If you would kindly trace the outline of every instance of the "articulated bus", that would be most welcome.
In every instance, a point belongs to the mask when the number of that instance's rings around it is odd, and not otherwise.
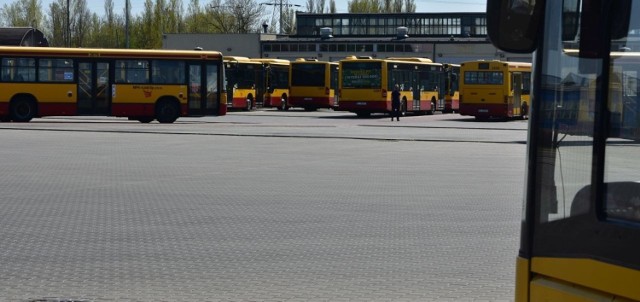
[[[298,59],[290,64],[290,86],[289,105],[292,107],[301,107],[308,111],[316,110],[319,108],[334,108],[338,105],[338,100],[336,92],[338,84],[338,62],[333,62],[312,60]]]
[[[473,116],[477,119],[527,117],[530,103],[531,63],[476,60],[461,63],[460,98],[459,114],[469,116]]]
[[[640,1],[618,0],[586,0],[532,1],[488,0],[487,5],[488,34],[495,46],[504,51],[516,53],[534,52],[534,68],[525,182],[526,186],[523,211],[520,247],[516,262],[516,301],[640,301],[640,94]]]
[[[460,65],[455,64],[443,63],[444,81],[444,98],[441,98],[438,103],[438,110],[444,113],[451,113],[459,111],[459,89],[460,69]]]
[[[252,60],[247,57],[229,56],[224,56],[225,70],[225,74],[227,82],[227,108],[232,109],[243,109],[249,111],[253,109],[256,105],[257,95],[257,87],[256,83],[260,83],[262,76],[262,63]]]
[[[51,116],[98,115],[124,117],[146,123],[156,120],[162,123],[171,123],[182,116],[226,115],[223,56],[219,52],[199,51],[146,50],[21,47],[0,47],[0,121],[27,122],[36,117]]]
[[[291,107],[288,103],[289,93],[289,77],[290,61],[282,59],[255,58],[250,60],[262,64],[262,73],[258,86],[257,94],[260,99],[258,102],[260,106],[268,108],[276,108],[279,110],[287,110]]]
[[[423,58],[399,58],[373,59],[369,57],[350,57],[339,61],[339,76],[340,98],[337,110],[354,112],[360,117],[366,117],[374,113],[391,113],[391,92],[395,84],[400,85],[401,95],[401,113],[431,114],[435,112],[438,101],[443,94],[444,81],[442,64],[434,63],[429,59]]]

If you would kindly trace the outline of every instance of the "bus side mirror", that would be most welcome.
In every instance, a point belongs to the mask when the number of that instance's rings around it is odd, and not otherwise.
[[[487,0],[487,28],[489,37],[494,46],[506,52],[519,53],[528,53],[532,52],[536,49],[539,26],[543,17],[543,9],[545,6],[545,0]]]

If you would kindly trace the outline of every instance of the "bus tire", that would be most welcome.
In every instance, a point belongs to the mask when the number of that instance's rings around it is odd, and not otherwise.
[[[140,117],[136,119],[141,123],[149,123],[153,121],[155,119],[152,117]]]
[[[29,122],[36,114],[37,109],[36,102],[33,98],[26,96],[19,96],[11,101],[10,106],[10,119],[15,122]]]
[[[176,121],[180,115],[180,110],[178,102],[170,99],[164,98],[158,101],[155,108],[156,118],[160,123],[172,123]]]
[[[366,118],[371,116],[371,113],[369,112],[356,112],[357,117],[362,118]]]

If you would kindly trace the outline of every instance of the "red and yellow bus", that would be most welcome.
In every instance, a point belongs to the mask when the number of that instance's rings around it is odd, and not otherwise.
[[[459,110],[461,115],[473,116],[477,119],[527,117],[530,105],[531,63],[517,62],[476,60],[461,63],[460,102]]]
[[[51,116],[94,115],[125,117],[145,123],[157,120],[161,123],[171,123],[180,117],[222,115],[226,114],[223,58],[221,53],[212,51],[191,51],[63,48],[21,47],[0,47],[0,121],[27,122],[36,117]]]
[[[227,108],[232,109],[243,109],[249,111],[253,109],[256,105],[257,87],[256,83],[260,82],[262,70],[262,63],[252,60],[248,57],[230,56],[224,56],[225,70],[225,75],[227,83]]]
[[[438,110],[444,113],[451,113],[459,111],[459,89],[460,69],[460,65],[456,64],[450,64],[447,63],[443,64],[444,82],[444,98],[442,98],[438,105]]]
[[[340,98],[337,110],[354,112],[360,117],[366,117],[373,113],[391,113],[391,92],[395,84],[400,86],[402,103],[401,108],[402,113],[412,112],[418,114],[433,114],[437,108],[437,102],[441,98],[444,81],[442,64],[434,63],[429,59],[423,58],[399,58],[373,59],[369,57],[350,57],[339,61],[339,76]]]
[[[257,95],[262,99],[258,102],[260,106],[268,108],[276,108],[279,110],[287,110],[291,107],[288,103],[289,93],[289,77],[290,61],[282,59],[256,58],[253,58],[252,61],[262,63],[262,73],[259,80]]]
[[[289,105],[292,107],[301,107],[308,111],[316,110],[319,108],[334,108],[337,104],[337,100],[336,89],[338,85],[338,62],[333,62],[302,59],[298,59],[290,64],[290,88]]]

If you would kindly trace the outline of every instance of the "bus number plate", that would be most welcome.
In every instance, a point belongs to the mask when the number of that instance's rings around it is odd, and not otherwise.
[[[478,112],[481,113],[488,113],[488,109],[479,109]]]
[[[363,106],[367,105],[367,102],[357,102],[356,105]]]

